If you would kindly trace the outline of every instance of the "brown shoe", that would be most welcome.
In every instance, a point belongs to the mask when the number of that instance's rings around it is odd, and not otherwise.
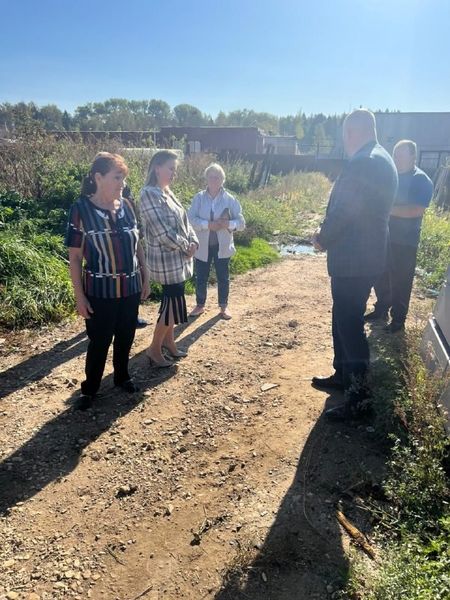
[[[200,305],[197,305],[191,312],[189,316],[191,317],[195,317],[200,315],[204,313],[205,309],[204,306]]]

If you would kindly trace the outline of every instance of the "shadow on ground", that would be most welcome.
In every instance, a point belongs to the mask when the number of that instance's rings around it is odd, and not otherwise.
[[[52,370],[78,356],[86,351],[87,343],[86,333],[84,331],[79,333],[70,339],[59,342],[50,349],[44,352],[41,352],[30,357],[18,364],[0,373],[0,399],[6,397],[11,394],[34,382],[39,381],[48,375]]]
[[[146,355],[142,352],[130,359],[130,372],[134,374],[140,386],[140,392],[130,396],[114,387],[112,375],[105,377],[102,382],[101,394],[95,401],[93,409],[85,412],[75,411],[70,407],[47,422],[24,444],[0,464],[0,514],[4,514],[18,502],[27,500],[51,483],[65,477],[77,467],[82,451],[113,425],[117,419],[129,413],[143,400],[145,392],[154,389],[175,375],[177,371],[176,363],[169,369],[150,369]],[[214,325],[220,317],[214,317],[192,331],[183,340],[179,346],[186,350]],[[43,364],[39,364],[39,357],[33,357],[33,366],[41,377],[64,360],[69,360],[70,356],[55,358],[54,362],[48,362],[48,353],[40,355]],[[71,353],[72,357],[85,349],[83,333],[70,340],[74,349]],[[77,390],[66,401],[70,406],[79,394]],[[185,328],[176,331],[177,338]]]
[[[214,600],[306,600],[330,598],[345,586],[348,577],[349,565],[343,534],[336,519],[336,507],[341,506],[350,520],[364,532],[370,531],[370,525],[365,512],[358,509],[354,501],[355,494],[363,493],[381,481],[384,468],[385,455],[380,445],[365,425],[330,424],[322,414],[310,434],[299,459],[293,481],[281,503],[272,525],[263,542],[251,548],[241,548],[223,575],[224,583]],[[327,408],[337,405],[343,398],[337,393],[327,399]]]

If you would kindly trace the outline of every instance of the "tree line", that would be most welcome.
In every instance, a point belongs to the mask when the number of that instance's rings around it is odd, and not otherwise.
[[[301,111],[293,115],[279,116],[265,112],[259,112],[249,109],[241,109],[228,112],[220,111],[215,118],[190,104],[178,104],[172,108],[168,103],[161,99],[139,100],[131,100],[120,98],[112,98],[102,102],[91,102],[77,107],[72,114],[54,104],[39,106],[32,102],[6,103],[0,104],[0,130],[10,134],[27,124],[35,124],[47,131],[145,131],[156,130],[163,126],[256,126],[269,134],[295,136],[305,144],[332,144],[336,137],[344,114],[326,115],[321,113],[308,115]]]

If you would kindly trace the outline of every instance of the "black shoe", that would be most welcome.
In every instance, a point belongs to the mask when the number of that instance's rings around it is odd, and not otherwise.
[[[334,374],[327,377],[316,376],[312,378],[312,385],[319,389],[334,389],[342,391],[344,390],[344,385],[340,379]]]
[[[132,379],[130,379],[120,384],[115,384],[117,388],[118,387],[125,391],[125,392],[133,394],[139,391],[139,387],[134,383]]]
[[[84,411],[87,410],[92,407],[94,398],[94,396],[85,394],[81,394],[77,399],[74,404],[73,406],[74,410]]]
[[[400,322],[393,321],[387,325],[384,329],[385,332],[393,334],[402,331],[404,331],[405,327],[404,323]]]
[[[358,404],[347,402],[342,405],[325,411],[325,416],[328,420],[336,422],[354,421],[366,418],[371,414],[370,405]]]
[[[148,321],[139,317],[137,319],[136,329],[140,329],[144,328],[148,326]]]
[[[364,321],[367,322],[372,322],[380,320],[381,321],[386,321],[388,318],[388,313],[384,311],[380,311],[376,309],[372,311],[374,312],[369,313],[364,316]]]

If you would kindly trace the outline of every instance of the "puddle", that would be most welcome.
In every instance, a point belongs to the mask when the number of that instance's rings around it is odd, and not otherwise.
[[[279,248],[280,254],[283,256],[289,255],[304,254],[312,255],[316,254],[313,246],[305,244],[288,244],[286,245],[280,245]]]

